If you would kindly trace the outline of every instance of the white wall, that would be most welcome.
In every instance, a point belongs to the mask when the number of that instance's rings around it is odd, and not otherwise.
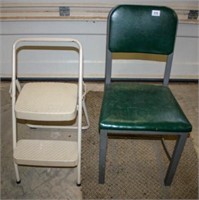
[[[162,4],[173,3],[181,3],[179,4],[188,3],[194,3],[194,4],[199,1],[195,0],[66,0],[32,0],[0,0],[0,3],[104,3],[102,4],[107,3],[119,4],[124,3],[143,3],[145,4],[150,3],[157,4],[164,3]]]
[[[23,20],[15,20],[5,21],[1,21],[0,45],[1,49],[0,58],[0,72],[2,77],[11,77],[11,61],[12,45],[15,40],[22,37],[73,37],[80,40],[84,48],[84,55],[85,77],[90,78],[104,78],[105,56],[105,48],[106,20],[69,20],[65,21],[53,20],[33,20],[29,21]],[[76,73],[75,67],[76,63],[75,56],[71,54],[67,57],[64,51],[41,51],[37,52],[33,50],[19,52],[19,71],[21,76],[28,77],[60,76],[65,77],[67,73],[72,78]],[[171,76],[172,78],[193,79],[198,79],[199,75],[198,68],[199,64],[198,51],[199,44],[198,39],[198,33],[199,27],[198,23],[183,23],[185,22],[179,24],[177,36],[174,60]],[[143,62],[139,62],[136,60],[129,60],[125,62],[117,59],[114,63],[115,69],[113,72],[115,77],[121,77],[127,76],[131,78],[135,78],[139,77],[146,78],[158,78],[162,77],[163,68],[164,64],[162,63],[160,68],[156,61]],[[151,2],[158,3],[175,3],[175,7],[180,2],[179,7],[181,7],[189,1],[153,1],[142,1],[142,3]],[[56,2],[52,0],[41,1],[33,1],[31,2]],[[101,1],[100,3],[106,2],[117,3],[122,1]],[[96,0],[89,0],[85,2],[99,2]],[[123,68],[118,67],[121,63],[125,64]],[[6,3],[12,2],[14,1],[7,0]],[[26,3],[31,1],[20,1]],[[148,67],[152,67],[149,72]],[[66,3],[66,1],[62,1],[57,1]],[[68,2],[75,2],[77,1],[67,1]],[[133,2],[131,1],[123,1],[124,2]],[[84,2],[80,0],[77,2]]]

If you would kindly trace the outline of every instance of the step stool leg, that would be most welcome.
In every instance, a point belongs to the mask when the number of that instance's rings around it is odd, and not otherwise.
[[[85,115],[86,120],[86,124],[88,125],[84,126],[84,128],[82,126],[82,129],[87,129],[90,127],[90,123],[87,110],[85,102],[85,100],[82,101],[83,111]]]
[[[77,182],[76,185],[79,187],[79,186],[81,186],[81,164],[80,163],[78,163],[76,170],[77,171]],[[79,161],[78,161],[79,162]]]
[[[21,180],[19,174],[18,166],[15,162],[14,164],[15,171],[16,177],[16,183],[19,184],[20,184]]]

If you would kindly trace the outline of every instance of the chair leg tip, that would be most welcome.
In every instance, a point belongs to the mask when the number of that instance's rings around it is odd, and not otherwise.
[[[81,183],[78,183],[76,184],[78,188],[79,187],[81,186]]]
[[[103,180],[99,180],[99,184],[104,184],[106,182]]]
[[[21,182],[21,180],[15,182],[18,184],[22,183]]]
[[[171,186],[171,181],[164,181],[164,185],[167,186]]]

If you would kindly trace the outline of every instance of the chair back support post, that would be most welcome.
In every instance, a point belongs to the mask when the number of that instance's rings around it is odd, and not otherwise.
[[[110,22],[108,19],[107,25],[106,40],[106,51],[105,66],[105,85],[106,85],[111,83],[112,67],[112,53],[109,49],[109,34],[108,34],[110,30],[109,31],[110,27]],[[110,13],[108,17],[108,18],[110,17]]]
[[[107,49],[106,52],[106,59],[105,74],[105,85],[112,83],[111,82],[112,67],[112,52],[111,54],[110,50]]]
[[[168,56],[166,62],[165,70],[164,74],[163,85],[166,86],[170,83],[169,82],[171,70],[173,58],[173,53],[169,55]]]

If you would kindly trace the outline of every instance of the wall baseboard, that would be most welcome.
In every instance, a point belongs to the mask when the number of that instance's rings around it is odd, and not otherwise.
[[[59,82],[68,81],[74,81],[78,79],[72,78],[48,78],[38,77],[40,78],[32,77],[27,77],[25,78],[19,78],[19,81],[25,82],[32,81],[37,81],[35,82],[44,81],[61,81]],[[117,82],[115,81],[132,82],[162,82],[162,79],[158,78],[126,78],[128,79],[120,78],[113,78],[112,81]],[[198,83],[199,81],[199,79],[170,79],[170,82],[181,82],[194,83]],[[87,82],[104,82],[104,78],[84,78],[84,81]],[[0,77],[1,82],[11,81],[11,78],[9,77],[2,77],[1,79]]]

